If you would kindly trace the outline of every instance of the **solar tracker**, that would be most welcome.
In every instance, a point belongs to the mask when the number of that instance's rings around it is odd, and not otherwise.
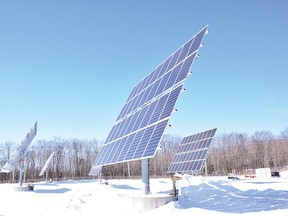
[[[204,167],[207,156],[208,150],[210,146],[212,140],[216,132],[217,128],[209,130],[189,136],[183,138],[181,143],[178,148],[176,155],[173,157],[172,162],[169,167],[167,173],[188,173],[193,174],[202,172]]]
[[[27,134],[21,143],[21,145],[17,147],[10,157],[10,158],[2,168],[0,172],[8,173],[12,171],[16,165],[24,156],[30,144],[36,135],[37,131],[37,122],[36,122],[33,128]]]
[[[92,166],[99,166],[134,160],[153,157],[165,129],[178,97],[183,87],[183,83],[189,73],[192,64],[197,55],[198,50],[201,46],[203,37],[208,31],[208,27],[206,26],[187,42],[166,59],[133,88],[124,106],[116,120],[106,140]]]
[[[47,160],[39,174],[39,176],[42,176],[47,169],[53,158],[54,154],[54,152],[52,152]]]
[[[88,175],[93,176],[98,176],[100,174],[102,167],[100,166],[92,166],[92,167],[89,173],[88,174]]]

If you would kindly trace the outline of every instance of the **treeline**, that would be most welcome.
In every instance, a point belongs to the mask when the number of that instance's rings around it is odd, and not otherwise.
[[[208,173],[216,175],[229,174],[227,173],[243,174],[244,169],[270,168],[279,170],[288,166],[288,128],[287,128],[277,136],[268,131],[259,131],[251,135],[240,133],[236,133],[222,134],[215,137],[208,156],[207,163]]]
[[[216,134],[210,148],[207,161],[207,170],[209,175],[225,175],[229,173],[243,173],[243,169],[246,167],[250,169],[269,167],[273,169],[279,169],[288,166],[288,127],[278,136],[273,135],[270,131],[259,131],[251,135],[240,133],[232,133]],[[89,178],[88,174],[95,159],[99,152],[101,145],[97,140],[89,140],[71,139],[55,138],[49,141],[45,140],[39,140],[32,143],[27,152],[25,158],[25,173],[26,181],[30,180],[34,181],[44,179],[44,177],[39,177],[39,174],[51,153],[54,152],[54,157],[48,169],[48,177],[54,180]],[[167,176],[167,170],[170,163],[177,150],[178,146],[181,141],[180,137],[173,136],[168,134],[163,136],[161,143],[161,147],[153,158],[150,159],[150,176],[159,176],[163,177]],[[137,160],[113,165],[104,166],[102,172],[104,177],[111,178],[131,178],[141,176],[141,161]],[[8,161],[9,157],[14,151],[17,146],[15,143],[8,142],[4,143],[0,143],[0,168]],[[17,166],[15,170],[9,173],[0,173],[0,181],[19,181],[19,171]]]

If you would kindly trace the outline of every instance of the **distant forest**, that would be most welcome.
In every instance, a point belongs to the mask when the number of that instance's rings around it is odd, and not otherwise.
[[[230,133],[216,134],[210,147],[207,162],[207,169],[208,175],[226,175],[229,173],[242,174],[245,167],[249,169],[264,168],[269,167],[274,171],[280,170],[288,166],[288,127],[277,136],[268,131],[258,131],[251,135],[244,133],[240,133],[234,132]],[[48,177],[54,180],[81,179],[92,178],[88,174],[94,161],[98,155],[101,145],[97,140],[64,139],[59,137],[51,140],[39,140],[31,144],[25,158],[25,181],[40,181],[45,179],[38,175],[52,152],[54,152],[54,156],[48,170]],[[155,177],[168,177],[167,170],[170,163],[182,139],[183,138],[165,134],[161,141],[161,147],[153,158],[150,159],[150,176]],[[104,166],[102,170],[103,178],[138,178],[141,174],[141,160],[127,162]],[[10,142],[0,143],[0,168],[8,161],[9,157],[18,145]],[[6,182],[19,181],[19,171],[17,166],[14,171],[9,173],[0,173],[0,182]]]

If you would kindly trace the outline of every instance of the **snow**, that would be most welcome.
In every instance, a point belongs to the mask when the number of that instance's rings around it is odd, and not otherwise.
[[[280,174],[281,178],[259,179],[245,179],[243,176],[239,176],[239,180],[232,180],[227,178],[227,176],[219,177],[203,177],[199,176],[195,177],[186,175],[182,176],[180,193],[178,201],[172,201],[167,204],[152,210],[144,211],[137,211],[132,209],[126,197],[120,196],[124,194],[131,195],[142,194],[142,180],[121,180],[117,179],[108,181],[108,185],[101,184],[99,180],[89,180],[57,182],[49,183],[42,182],[34,184],[34,191],[18,192],[14,190],[17,184],[0,184],[0,216],[23,215],[35,216],[58,215],[81,215],[86,216],[99,214],[123,216],[154,216],[164,215],[168,216],[177,215],[185,216],[198,215],[214,215],[218,216],[222,215],[229,216],[233,215],[256,216],[288,215],[288,183],[287,172]],[[153,194],[167,194],[171,192],[172,186],[171,178],[161,178],[159,179],[150,179],[150,189]]]

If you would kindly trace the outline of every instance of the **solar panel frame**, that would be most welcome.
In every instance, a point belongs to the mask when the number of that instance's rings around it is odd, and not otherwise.
[[[203,32],[208,32],[208,26],[206,26],[159,65],[133,88],[117,118],[102,148],[93,165],[99,166],[139,159],[153,157],[175,105],[176,102],[183,87],[183,83],[187,76],[200,47],[195,42],[196,36],[201,42],[204,36]],[[142,143],[147,140],[147,145]],[[190,49],[196,49],[192,52]],[[203,36],[198,36],[199,33]],[[143,151],[142,156],[140,151]],[[151,127],[154,128],[153,132]]]
[[[207,158],[209,148],[213,138],[216,132],[217,128],[212,129],[208,130],[188,136],[183,138],[177,150],[177,152],[174,156],[170,165],[169,165],[167,173],[186,173],[193,174],[202,172]]]

